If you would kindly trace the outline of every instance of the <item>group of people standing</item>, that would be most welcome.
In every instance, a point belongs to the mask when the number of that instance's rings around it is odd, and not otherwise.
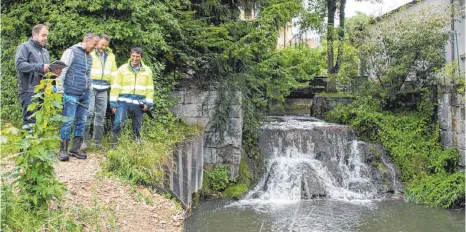
[[[59,161],[68,161],[70,155],[79,159],[86,159],[87,155],[84,151],[90,143],[90,131],[93,123],[93,142],[96,147],[102,150],[107,150],[102,144],[102,139],[104,132],[104,122],[108,103],[115,117],[112,128],[112,137],[111,146],[116,147],[121,132],[121,128],[128,114],[132,116],[133,133],[139,142],[144,110],[148,111],[153,104],[154,88],[151,69],[142,62],[143,50],[137,47],[131,49],[129,61],[117,68],[115,56],[109,47],[110,37],[106,35],[98,36],[92,33],[87,33],[81,42],[72,46],[65,51],[60,60],[67,66],[62,69],[56,69],[54,73],[57,77],[56,87],[57,93],[63,94],[63,114],[67,119],[60,127],[60,150],[58,156]],[[46,46],[49,32],[49,28],[41,23],[33,27],[31,38],[17,47],[15,61],[18,77],[19,95],[21,103],[23,120],[22,128],[30,131],[35,122],[34,111],[26,110],[33,100],[34,89],[40,82],[46,73],[51,72],[50,63],[50,56]],[[71,147],[69,147],[73,126],[74,134]]]

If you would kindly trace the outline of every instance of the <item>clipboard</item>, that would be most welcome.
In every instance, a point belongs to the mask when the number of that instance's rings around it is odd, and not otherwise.
[[[57,69],[62,69],[67,67],[67,66],[64,62],[59,60],[56,60],[52,62],[49,66],[51,72],[54,73],[55,73]]]

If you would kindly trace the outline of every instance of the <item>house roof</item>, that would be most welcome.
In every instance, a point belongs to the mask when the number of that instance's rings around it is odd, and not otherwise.
[[[408,8],[416,4],[422,2],[419,0],[413,0],[392,10],[386,13],[374,18],[374,21],[377,22],[385,18],[386,17],[391,15],[395,13],[400,11],[401,10]]]

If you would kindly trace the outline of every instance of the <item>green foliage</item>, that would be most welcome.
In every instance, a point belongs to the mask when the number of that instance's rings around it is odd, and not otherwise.
[[[115,213],[113,209],[106,206],[96,200],[94,195],[92,207],[80,205],[73,205],[73,207],[63,207],[64,203],[60,200],[53,200],[47,209],[43,208],[39,209],[31,209],[30,204],[23,199],[17,192],[13,184],[7,182],[2,179],[1,192],[1,231],[68,231],[72,232],[77,231],[82,231],[86,228],[95,231],[101,231],[110,229],[117,230],[116,219]]]
[[[465,91],[465,71],[461,72],[460,68],[459,67],[458,60],[454,60],[446,63],[441,70],[437,73],[438,77],[438,83],[442,85],[456,85],[458,93],[464,93]]]
[[[219,165],[211,169],[204,169],[204,175],[202,193],[205,197],[215,194],[220,194],[225,197],[238,197],[248,191],[252,179],[251,177],[251,173],[246,163],[246,159],[242,158],[239,169],[239,177],[235,180],[231,180],[229,177],[230,175],[228,167],[224,165]]]
[[[211,169],[206,169],[204,170],[203,181],[202,193],[206,196],[214,194],[216,194],[222,191],[227,187],[230,182],[229,177],[229,170],[227,166],[223,165],[219,165]]]
[[[18,177],[15,181],[17,181],[19,189],[21,189],[21,196],[26,201],[36,208],[46,208],[48,201],[55,197],[59,197],[64,190],[64,186],[56,179],[52,165],[55,160],[55,155],[51,152],[55,147],[59,140],[56,132],[61,122],[65,120],[60,114],[62,108],[61,95],[52,92],[52,80],[48,79],[44,79],[35,89],[36,94],[33,99],[34,102],[28,107],[28,110],[38,109],[33,115],[36,119],[31,135],[25,131],[23,137],[10,137],[15,139],[8,142],[8,136],[3,146],[12,151],[18,151],[22,149],[21,153],[6,158],[13,158],[17,165]],[[19,130],[7,129],[8,132],[17,133]],[[2,156],[7,155],[2,152]]]
[[[245,159],[242,159],[240,162],[239,171],[239,175],[236,181],[237,183],[241,184],[245,184],[246,186],[250,186],[252,178],[250,170]]]
[[[165,198],[171,200],[174,204],[177,209],[181,211],[182,209],[183,211],[183,207],[181,203],[182,202],[180,202],[175,198],[177,197],[172,196],[170,193],[166,192],[162,194]]]
[[[414,179],[408,186],[408,190],[406,194],[409,200],[414,202],[436,206],[440,206],[444,208],[455,207],[464,207],[465,195],[465,178],[464,173],[455,173],[450,175],[442,173],[431,175],[421,175]]]
[[[247,159],[243,158],[240,163],[239,170],[239,175],[235,182],[231,182],[229,186],[228,186],[222,194],[226,197],[238,197],[245,193],[249,190],[250,184],[251,186],[252,177],[251,173],[247,165],[246,160]]]
[[[448,34],[443,30],[450,22],[450,11],[428,8],[401,16],[395,14],[378,21],[371,29],[367,25],[370,19],[362,15],[352,19],[347,27],[351,43],[357,47],[362,69],[368,75],[373,77],[372,82],[365,83],[366,87],[357,89],[354,93],[356,100],[350,105],[346,106],[340,105],[335,109],[327,114],[327,120],[340,123],[348,124],[354,127],[359,137],[372,142],[382,144],[394,161],[401,168],[403,181],[408,183],[406,193],[408,199],[415,202],[444,207],[451,207],[464,203],[464,174],[456,173],[459,157],[458,151],[454,149],[444,149],[440,142],[440,130],[437,122],[433,121],[432,115],[435,109],[430,91],[426,87],[437,82],[434,78],[453,80],[457,72],[453,64],[445,64],[443,49],[448,39]],[[424,100],[417,104],[417,109],[406,109],[404,96],[410,92],[416,92],[421,94]],[[407,86],[408,77],[410,77],[411,87]]]
[[[115,53],[119,66],[128,60],[130,48],[136,46],[142,47],[144,51],[144,62],[154,70],[155,75],[154,80],[157,90],[163,89],[180,76],[179,72],[186,72],[191,69],[199,55],[195,41],[201,40],[201,32],[204,27],[199,22],[192,19],[193,12],[189,11],[190,2],[181,0],[168,2],[152,1],[102,1],[84,2],[69,0],[57,2],[53,1],[48,4],[38,0],[24,2],[18,1],[2,1],[2,41],[1,45],[2,73],[2,105],[18,106],[17,79],[14,62],[15,50],[20,43],[25,42],[30,35],[32,26],[37,23],[43,23],[50,26],[50,33],[47,47],[51,54],[51,60],[60,58],[65,49],[81,41],[85,33],[89,31],[99,34],[104,33],[108,34],[112,39],[110,46]],[[2,119],[8,119],[12,122],[18,122],[20,114],[20,107],[2,107],[1,114]],[[156,99],[165,99],[164,90],[160,93],[156,92]],[[165,101],[156,101],[156,106],[163,108]]]
[[[258,17],[251,21],[238,21],[238,6],[249,10],[254,3],[249,1],[187,1],[179,0],[167,2],[153,1],[104,1],[82,2],[71,0],[62,1],[58,4],[45,4],[39,0],[25,1],[2,1],[2,42],[1,56],[3,63],[1,94],[3,105],[18,106],[16,74],[14,68],[14,60],[15,48],[21,43],[26,41],[33,25],[39,22],[51,26],[47,49],[51,52],[51,60],[60,58],[65,49],[81,40],[85,32],[105,33],[112,37],[110,47],[114,50],[119,65],[127,61],[129,48],[136,46],[142,47],[145,53],[143,59],[154,71],[154,80],[155,88],[153,113],[157,115],[156,122],[172,130],[174,119],[168,109],[174,103],[168,94],[181,77],[190,77],[193,83],[198,83],[202,86],[215,86],[222,95],[217,105],[217,112],[214,117],[214,123],[222,136],[227,129],[227,119],[231,111],[229,107],[232,94],[241,93],[245,124],[244,137],[252,144],[257,138],[257,129],[260,123],[261,111],[267,104],[268,98],[281,99],[289,93],[289,89],[303,86],[296,79],[311,80],[313,76],[318,75],[320,63],[315,52],[307,48],[292,48],[279,52],[275,51],[279,31],[289,23],[293,17],[306,14],[300,0],[265,0],[260,3],[261,9]],[[20,119],[20,107],[1,107],[1,118],[17,124]],[[309,27],[321,23],[321,18],[314,12],[303,19]],[[160,136],[153,133],[154,138]]]
[[[79,231],[77,225],[75,225],[72,215],[65,214],[63,211],[49,210],[44,208],[32,210],[31,205],[15,192],[12,184],[5,183],[2,178],[1,195],[1,231],[39,231],[44,230],[67,231]]]
[[[226,197],[238,197],[245,193],[249,190],[249,186],[245,184],[239,183],[240,184],[229,185],[222,194]]]
[[[375,78],[377,84],[373,87],[379,92],[381,97],[386,101],[388,106],[395,105],[406,91],[418,91],[423,88],[434,83],[436,76],[436,72],[442,68],[445,62],[444,48],[449,38],[448,32],[444,30],[451,22],[451,10],[434,9],[433,7],[426,7],[418,11],[412,12],[401,15],[391,15],[378,22],[371,30],[374,32],[368,34],[358,48],[362,68],[368,76]],[[412,86],[409,88],[406,84],[409,79]]]
[[[456,172],[460,154],[454,149],[444,149],[440,143],[440,132],[438,124],[430,120],[435,106],[427,100],[423,101],[415,112],[401,112],[395,113],[382,110],[380,101],[370,97],[361,97],[350,105],[346,106],[339,105],[336,109],[327,115],[327,120],[334,122],[349,124],[355,128],[359,136],[369,141],[382,144],[388,150],[390,155],[402,171],[402,179],[409,183],[407,187],[407,195],[412,201],[445,207],[451,207],[459,202],[464,202],[464,176],[462,184]],[[441,194],[454,190],[454,194],[443,195]]]
[[[368,37],[370,32],[369,33],[370,26],[373,21],[372,17],[360,12],[356,12],[356,15],[346,19],[345,28],[349,42],[357,47],[361,46],[365,37]]]
[[[349,85],[351,81],[358,77],[358,52],[355,46],[350,42],[348,38],[346,38],[340,42],[342,43],[343,54],[341,57],[341,61],[340,68],[339,72],[334,74],[329,74],[327,70],[327,63],[323,60],[325,57],[324,50],[322,50],[320,58],[323,65],[325,69],[322,76],[327,76],[328,78],[327,82],[331,82],[335,81],[342,85]],[[327,46],[327,41],[324,39],[321,46],[323,47]]]
[[[111,172],[118,176],[122,179],[134,184],[160,184],[164,177],[164,169],[165,165],[169,165],[171,161],[174,147],[178,144],[186,140],[195,135],[198,135],[201,128],[196,126],[189,126],[181,122],[171,124],[171,127],[166,127],[161,124],[152,124],[144,128],[142,135],[143,141],[141,145],[134,142],[134,138],[128,132],[131,130],[123,130],[128,133],[121,136],[118,146],[107,153],[107,157],[103,163],[104,170]]]
[[[59,140],[57,133],[60,123],[66,120],[60,113],[62,108],[61,95],[52,92],[52,79],[44,79],[36,88],[35,102],[29,106],[28,110],[38,109],[34,114],[36,121],[31,133],[26,132],[16,129],[9,124],[2,124],[1,138],[2,150],[2,161],[13,160],[17,166],[10,172],[3,173],[1,189],[1,226],[3,231],[39,231],[43,230],[64,231],[83,231],[82,223],[90,225],[94,228],[100,228],[92,218],[100,220],[101,212],[88,211],[81,207],[75,207],[73,212],[69,209],[57,207],[61,203],[61,196],[65,189],[63,184],[56,179],[52,165],[56,160],[55,156],[52,151],[56,149]],[[99,205],[92,210],[101,209]],[[19,151],[21,148],[22,152],[10,155]]]
[[[267,59],[257,64],[257,72],[255,76],[265,82],[266,95],[267,99],[272,100],[276,99],[281,100],[289,94],[290,90],[307,86],[308,84],[315,76],[320,74],[323,68],[324,62],[319,58],[321,51],[317,49],[313,49],[307,46],[293,46],[276,51]]]

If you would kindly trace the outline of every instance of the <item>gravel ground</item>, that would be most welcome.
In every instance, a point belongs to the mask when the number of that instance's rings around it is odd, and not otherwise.
[[[85,160],[81,160],[71,157],[68,162],[58,162],[54,164],[55,171],[59,180],[67,186],[68,191],[63,198],[65,203],[59,207],[67,208],[75,206],[83,206],[89,210],[95,219],[97,214],[99,219],[93,221],[108,231],[129,231],[134,232],[138,231],[173,232],[178,232],[183,230],[182,226],[184,218],[182,209],[176,206],[173,202],[158,194],[154,193],[143,187],[135,187],[117,180],[110,179],[100,174],[100,164],[104,158],[104,155],[92,154]],[[85,223],[84,228],[89,231],[95,230],[96,225],[86,225]]]

